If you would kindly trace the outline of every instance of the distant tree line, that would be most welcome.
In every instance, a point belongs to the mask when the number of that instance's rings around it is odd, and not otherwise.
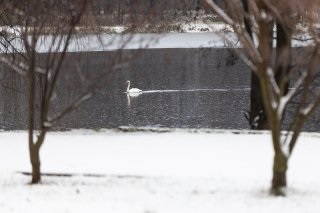
[[[88,3],[88,8],[86,12],[83,16],[83,20],[79,24],[96,22],[94,23],[103,25],[122,24],[129,24],[140,20],[152,22],[175,20],[182,16],[187,17],[192,16],[192,11],[197,11],[204,8],[204,5],[201,0],[160,0],[162,1],[152,0],[93,0]],[[38,3],[44,5],[50,5],[50,9],[58,15],[67,16],[69,12],[63,9],[69,6],[70,2],[62,0],[51,1],[43,0],[39,0]],[[24,0],[14,0],[10,1],[0,0],[0,4],[4,5],[8,4],[13,8],[23,11],[27,11],[30,16],[35,12],[28,2]],[[23,25],[18,18],[15,13],[10,13],[0,8],[0,24],[5,25],[9,22],[15,25]],[[220,0],[214,0],[220,7],[225,8],[224,1]]]
[[[96,0],[95,5],[95,11],[98,12],[104,11],[105,12],[111,13],[113,12],[120,6],[122,10],[128,10],[132,8],[139,9],[143,12],[152,9],[150,8],[155,8],[169,10],[182,10],[186,9],[189,10],[196,9],[200,7],[201,1],[199,0],[164,0],[160,1],[152,0],[118,0],[114,1],[104,0]]]
[[[169,10],[195,10],[203,8],[202,0],[160,0],[162,1],[154,0],[117,0],[113,1],[107,0],[96,0],[95,3],[95,8],[96,12],[101,12],[102,10],[105,12],[111,12],[118,8],[119,4],[124,10],[130,8],[134,7],[135,8],[140,8],[143,10],[148,10],[151,8],[155,8]],[[215,0],[215,1],[219,6],[224,7],[225,7],[225,2],[222,0]]]
[[[127,18],[125,16],[141,16],[139,17],[145,16],[150,18],[150,15],[152,15],[154,21],[160,21],[174,19],[180,16],[190,16],[190,11],[197,11],[201,9],[204,9],[204,5],[201,0],[163,0],[159,1],[155,0],[117,0],[113,1],[105,0],[95,0],[94,6],[92,8],[92,14],[101,15],[111,15],[116,16],[117,22],[121,24],[126,23]],[[225,4],[223,0],[214,0],[220,7],[225,8]]]

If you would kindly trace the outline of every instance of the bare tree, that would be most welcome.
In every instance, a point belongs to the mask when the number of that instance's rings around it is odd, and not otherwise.
[[[32,178],[31,183],[38,183],[41,181],[40,160],[40,149],[44,142],[48,131],[61,119],[67,114],[74,110],[107,85],[114,75],[115,71],[119,69],[122,65],[119,60],[121,57],[121,63],[131,60],[132,57],[124,58],[121,53],[122,49],[128,44],[132,37],[131,35],[124,36],[120,40],[116,38],[110,39],[106,42],[97,34],[95,39],[105,48],[116,42],[118,49],[112,58],[106,60],[104,70],[98,73],[94,76],[85,76],[80,67],[77,68],[79,78],[82,84],[80,88],[74,92],[74,97],[58,109],[54,107],[57,94],[58,84],[67,83],[71,83],[63,81],[63,76],[70,75],[70,73],[64,73],[62,67],[66,59],[70,46],[81,46],[82,39],[81,33],[77,32],[78,27],[88,22],[81,19],[87,15],[91,5],[89,0],[53,1],[40,1],[34,0],[27,3],[23,1],[4,1],[1,6],[8,15],[9,13],[14,21],[9,21],[7,27],[0,36],[1,41],[0,45],[2,52],[0,56],[0,62],[8,67],[12,71],[20,75],[25,77],[27,88],[28,135],[30,160],[32,167]]]
[[[13,70],[26,77],[27,86],[28,108],[28,131],[29,151],[32,168],[32,183],[37,183],[41,180],[40,165],[40,149],[45,139],[46,134],[50,127],[52,122],[62,117],[66,112],[71,110],[82,102],[90,97],[90,93],[83,94],[58,115],[53,117],[49,117],[50,104],[58,80],[61,73],[61,67],[64,60],[71,39],[74,34],[74,30],[86,9],[87,5],[87,0],[45,2],[47,1],[29,1],[28,3],[19,1],[7,2],[3,5],[6,9],[16,20],[15,26],[19,31],[14,40],[10,40],[8,36],[4,36],[5,40],[10,45],[9,52],[1,57],[1,62],[6,64]],[[45,67],[38,66],[40,63],[38,51],[40,43],[44,35],[49,33],[53,36],[47,42],[49,52]],[[39,100],[40,104],[39,114],[36,110],[36,105]],[[38,130],[38,135],[35,131]]]
[[[254,73],[259,83],[261,96],[263,101],[263,106],[268,123],[268,127],[271,131],[274,153],[273,173],[271,193],[275,195],[284,195],[287,183],[286,176],[288,165],[288,161],[293,151],[303,126],[308,119],[315,111],[320,103],[320,92],[314,85],[313,81],[316,77],[318,70],[320,48],[319,37],[316,28],[315,21],[319,6],[316,1],[304,1],[303,3],[297,0],[288,1],[262,0],[257,1],[251,0],[245,1],[237,0],[227,1],[228,13],[223,10],[212,0],[205,0],[208,7],[215,13],[226,23],[230,25],[234,30],[243,47],[243,51],[238,50],[239,55]],[[304,13],[305,21],[303,24],[308,32],[302,35],[311,36],[313,42],[310,46],[306,47],[301,55],[294,54],[294,50],[291,43],[295,37],[300,35],[296,28],[300,24],[299,15],[308,10],[308,14]],[[288,105],[294,100],[297,104],[293,117],[285,117],[285,113]],[[290,124],[284,133],[284,119],[290,119]],[[288,89],[289,80],[293,81],[292,88]]]

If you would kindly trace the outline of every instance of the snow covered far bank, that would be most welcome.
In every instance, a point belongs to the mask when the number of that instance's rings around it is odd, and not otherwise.
[[[205,213],[213,212],[228,213],[240,212],[247,213],[268,213],[272,212],[293,213],[299,213],[303,212],[316,213],[320,208],[320,173],[317,169],[319,160],[320,139],[311,135],[305,135],[301,138],[291,160],[288,177],[289,183],[289,192],[287,198],[279,198],[269,197],[268,190],[270,184],[272,161],[272,147],[269,134],[233,134],[229,132],[219,133],[193,133],[180,131],[167,133],[121,133],[113,131],[98,133],[87,131],[80,132],[50,133],[41,152],[43,172],[62,173],[75,173],[81,175],[70,177],[43,177],[43,184],[34,186],[26,185],[30,178],[15,171],[30,171],[27,144],[27,132],[0,132],[0,212],[49,212],[90,212],[135,213],[175,213],[179,212],[190,213],[198,212]],[[80,176],[85,173],[106,175],[100,178]]]
[[[96,35],[92,34],[82,35],[72,39],[68,48],[67,52],[84,52],[107,51],[113,51],[121,49],[154,49],[177,48],[239,48],[241,46],[234,32],[221,33],[213,32],[203,32],[201,33],[174,33],[152,34],[106,34]],[[40,37],[40,42],[38,42],[37,51],[40,53],[46,53],[50,49],[49,45],[52,40],[52,36],[48,35]],[[293,47],[300,47],[313,45],[313,41],[308,39],[308,35],[301,35],[291,42]],[[23,48],[19,40],[14,45],[16,49],[23,51]],[[59,48],[56,47],[57,51],[62,51],[63,47]]]
[[[209,48],[207,47],[219,48],[232,47],[223,37],[223,33],[175,33],[153,34],[149,33],[149,34],[103,34],[98,36],[96,35],[87,35],[81,36],[72,40],[68,48],[68,52],[76,52],[99,51],[112,51],[120,49],[148,49],[171,48]],[[43,36],[40,44],[39,42],[38,52],[47,52],[48,48],[46,47],[51,38],[50,36]]]
[[[149,33],[150,34],[104,34],[98,35],[92,34],[80,35],[71,39],[67,52],[83,52],[106,51],[113,51],[121,49],[148,49],[171,48],[206,48],[210,47],[215,48],[224,48],[232,46],[223,38],[223,34],[211,33],[175,33],[153,34]],[[53,40],[52,36],[48,35],[45,35],[40,37],[37,47],[37,52],[42,53],[48,52],[50,48],[50,44]],[[20,40],[15,40],[13,44],[15,48],[23,52],[23,47]],[[63,50],[63,45],[59,48],[57,47],[53,48],[60,52]],[[232,34],[230,34],[231,38]]]

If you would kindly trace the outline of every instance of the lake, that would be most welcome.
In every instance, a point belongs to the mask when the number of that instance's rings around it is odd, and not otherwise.
[[[131,49],[123,50],[120,55],[115,51],[69,52],[62,68],[63,74],[58,84],[56,94],[52,103],[52,114],[64,108],[78,94],[92,82],[98,82],[97,86],[102,89],[94,97],[69,114],[54,126],[54,130],[60,130],[86,128],[90,129],[113,128],[121,126],[148,127],[199,128],[240,129],[248,129],[249,125],[243,114],[249,109],[250,81],[250,71],[231,49],[223,48],[157,48],[141,50]],[[6,67],[2,66],[0,72],[1,85],[0,96],[0,128],[6,130],[26,129],[26,87],[23,78],[9,72],[5,71]],[[126,91],[126,80],[130,80],[132,86],[143,90],[143,93],[136,97],[127,96],[124,92]],[[306,130],[311,131],[319,131],[317,115],[308,124]],[[107,72],[112,65],[121,63],[116,72],[104,75],[100,73]],[[105,81],[96,81],[106,77]],[[42,53],[41,57],[45,58],[46,54]]]

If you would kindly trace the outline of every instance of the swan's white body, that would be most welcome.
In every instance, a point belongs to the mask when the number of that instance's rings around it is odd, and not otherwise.
[[[143,91],[137,88],[131,88],[130,90],[130,81],[125,82],[127,83],[127,88],[126,93],[131,94],[143,93],[141,92]]]

